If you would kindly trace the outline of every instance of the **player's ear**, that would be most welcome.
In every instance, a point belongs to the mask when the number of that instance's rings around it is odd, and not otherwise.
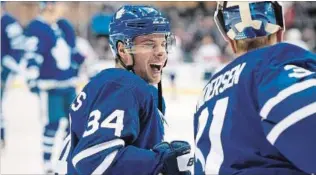
[[[236,41],[229,39],[229,42],[230,46],[235,54],[237,54],[237,52]]]
[[[276,36],[277,34],[277,42],[282,42],[283,40],[283,35],[284,37],[283,33],[284,35],[284,30],[283,29],[279,29],[281,30],[277,31]]]
[[[123,62],[127,65],[129,65],[129,55],[126,51],[124,44],[122,42],[118,42],[117,46],[118,54]]]
[[[123,54],[125,54],[124,44],[122,42],[118,42],[117,47],[119,55],[122,57]]]

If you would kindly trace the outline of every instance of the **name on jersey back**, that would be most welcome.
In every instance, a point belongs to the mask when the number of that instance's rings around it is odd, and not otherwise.
[[[197,109],[199,109],[205,102],[218,95],[222,93],[229,88],[233,87],[234,85],[238,84],[241,73],[246,65],[246,63],[241,63],[229,70],[224,73],[221,74],[214,79],[210,82],[207,85],[204,89],[203,94],[203,96],[201,97],[197,106]]]

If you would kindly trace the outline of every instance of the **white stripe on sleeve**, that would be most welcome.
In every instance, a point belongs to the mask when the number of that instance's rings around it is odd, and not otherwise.
[[[125,144],[125,142],[121,139],[117,139],[113,140],[96,145],[86,149],[77,154],[72,160],[74,167],[76,167],[77,163],[83,159],[95,154],[102,151],[112,147],[120,145],[124,146]]]
[[[69,134],[64,141],[62,149],[63,147],[63,150],[66,146],[66,152],[65,150],[63,157],[59,160],[63,161],[67,161],[66,160],[69,154],[71,145],[71,135]]]
[[[304,119],[311,115],[316,113],[316,102],[314,102],[292,113],[288,116],[282,120],[277,124],[272,129],[267,136],[267,140],[268,139],[270,143],[274,145],[277,139],[282,133],[283,132],[291,126]]]
[[[115,150],[115,151],[111,153],[107,156],[105,158],[101,164],[96,168],[92,174],[103,174],[111,164],[115,157],[118,152],[118,150]]]
[[[62,157],[58,160],[57,160],[54,168],[56,173],[59,174],[67,174],[67,166],[68,164],[66,160],[68,157],[70,151],[71,143],[71,134],[67,134],[69,135],[64,139],[62,147],[62,150],[66,149]]]
[[[270,99],[265,103],[260,112],[260,117],[261,115],[262,119],[266,119],[268,116],[271,110],[279,103],[288,97],[294,94],[302,91],[311,87],[316,86],[316,79],[312,79],[297,83],[281,91],[274,97]]]

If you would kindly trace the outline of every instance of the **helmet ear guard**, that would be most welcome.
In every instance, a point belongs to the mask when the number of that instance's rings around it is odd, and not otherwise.
[[[229,39],[226,33],[228,32],[225,29],[225,24],[223,14],[223,6],[228,2],[224,1],[224,5],[220,2],[218,2],[217,6],[217,10],[215,12],[214,16],[214,20],[221,34],[226,41],[230,40]]]
[[[281,29],[282,27],[284,31],[285,30],[285,26],[283,9],[281,5],[276,1],[273,1],[271,2],[275,10],[275,12],[277,24],[281,26]]]
[[[249,3],[245,2],[229,2],[225,1],[223,2],[218,2],[216,11],[214,15],[214,20],[220,32],[225,40],[228,41],[229,39],[233,40],[237,40],[249,38],[253,38],[262,36],[266,36],[276,32],[281,28],[285,30],[282,6],[278,2],[274,1],[254,2]]]

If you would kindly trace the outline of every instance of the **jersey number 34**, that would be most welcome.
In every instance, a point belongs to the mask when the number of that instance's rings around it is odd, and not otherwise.
[[[114,135],[120,137],[124,126],[123,124],[124,112],[123,110],[116,110],[109,115],[101,124],[101,126],[99,121],[101,117],[101,113],[99,110],[95,110],[91,112],[89,116],[89,120],[86,131],[83,133],[83,137],[85,137],[92,134],[99,129],[100,125],[102,129],[103,128],[111,128],[115,129],[115,131]],[[115,120],[116,118],[116,123],[112,123],[111,121]]]
[[[83,134],[83,137],[89,136],[98,130],[101,125],[101,128],[110,128],[115,129],[114,135],[120,137],[124,126],[123,124],[124,112],[123,110],[116,110],[111,113],[108,117],[106,117],[104,121],[100,124],[101,121],[99,121],[102,115],[100,110],[96,109],[97,110],[94,110],[90,113],[88,121],[87,128]],[[87,96],[85,92],[82,91],[78,96],[76,100],[76,103],[73,103],[71,107],[73,111],[77,111],[82,105],[82,101],[86,99]],[[115,120],[116,119],[115,123],[111,121]]]

